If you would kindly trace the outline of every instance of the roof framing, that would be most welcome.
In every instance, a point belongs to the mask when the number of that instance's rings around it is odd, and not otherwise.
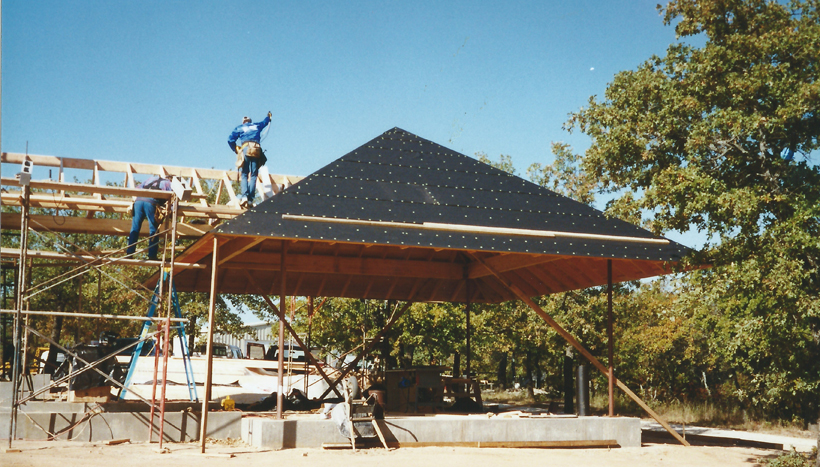
[[[171,199],[171,193],[154,190],[136,189],[135,175],[158,175],[179,177],[187,181],[192,189],[192,202],[179,202],[178,214],[181,221],[177,227],[181,237],[200,237],[211,230],[213,224],[220,220],[229,220],[242,213],[232,184],[239,179],[236,170],[223,170],[59,157],[3,152],[0,156],[0,162],[7,164],[20,164],[30,160],[35,166],[58,168],[56,180],[31,180],[28,186],[39,191],[29,195],[28,207],[35,208],[75,211],[75,216],[60,216],[59,221],[48,215],[32,215],[31,229],[67,233],[83,233],[126,236],[130,233],[130,222],[124,216],[137,196]],[[301,180],[301,176],[269,174],[257,178],[257,187],[264,199]],[[4,188],[0,200],[4,206],[22,206],[24,195],[17,178],[3,177],[0,181]],[[89,176],[90,183],[66,183],[66,169],[90,171]],[[0,220],[4,228],[20,230],[20,216],[5,213]],[[114,173],[123,177],[123,186],[112,186],[101,184],[104,173]],[[216,202],[209,202],[202,183],[210,181],[216,190]],[[94,215],[99,212],[111,213],[120,218],[101,218]]]
[[[607,284],[607,262],[612,260],[614,281],[621,282],[669,273],[689,249],[625,222],[610,218],[590,207],[407,132],[396,127],[342,157],[265,202],[214,229],[183,253],[178,261],[208,264],[214,236],[220,243],[220,269],[247,271],[273,291],[281,291],[282,252],[286,250],[284,266],[287,273],[286,294],[301,296],[321,296],[443,302],[499,302],[518,298],[492,271],[498,272],[530,296]],[[182,270],[175,280],[179,290],[208,291],[207,274]],[[243,274],[220,275],[219,292],[250,293]]]

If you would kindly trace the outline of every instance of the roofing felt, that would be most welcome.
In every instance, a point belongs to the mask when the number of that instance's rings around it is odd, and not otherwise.
[[[400,129],[393,128],[314,173],[265,202],[218,227],[216,233],[280,238],[486,251],[601,257],[677,262],[690,250],[672,241],[657,243],[650,241],[660,239],[646,230],[615,218],[608,218],[594,208]],[[502,231],[487,233],[455,232],[450,230],[405,228],[409,224],[421,226],[426,223],[571,233],[570,237],[552,237],[506,234]],[[619,241],[616,237],[629,238],[633,241]],[[337,221],[356,220],[350,224]]]
[[[214,244],[219,245],[216,290],[222,293],[344,297],[401,300],[498,303],[518,297],[506,284],[513,284],[530,297],[606,284],[610,265],[613,283],[666,274],[690,250],[621,220],[608,218],[593,208],[395,127],[267,200],[215,229],[178,256],[178,261],[202,263],[210,269]],[[212,271],[197,269],[175,273],[175,285],[179,291],[209,291]]]

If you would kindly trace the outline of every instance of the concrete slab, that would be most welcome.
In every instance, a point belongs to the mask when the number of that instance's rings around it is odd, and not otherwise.
[[[469,416],[450,416],[411,417],[389,417],[379,423],[388,442],[433,442],[437,443],[484,442],[584,441],[614,439],[623,447],[639,447],[641,442],[640,419],[623,417],[611,418],[600,417],[503,419],[498,417],[489,418],[485,415]],[[349,441],[340,434],[333,421],[305,418],[280,420],[258,417],[247,417],[242,419],[242,439],[252,446],[268,449],[313,448],[321,447],[325,443],[344,443]]]
[[[766,443],[774,445],[782,445],[782,449],[787,450],[793,449],[803,452],[809,452],[820,442],[816,439],[810,438],[800,438],[785,436],[763,433],[701,427],[686,425],[684,431],[684,426],[679,424],[669,424],[680,434],[684,434],[685,430],[685,436],[697,436],[701,438],[713,438],[717,441],[724,440],[733,440],[748,441],[752,443]],[[641,422],[642,429],[663,434],[667,432],[657,422],[645,420]],[[709,444],[705,440],[704,444]]]

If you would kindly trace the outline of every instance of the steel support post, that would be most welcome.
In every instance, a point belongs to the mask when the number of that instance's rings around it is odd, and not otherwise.
[[[16,430],[18,406],[18,394],[20,387],[21,359],[24,353],[21,347],[21,334],[23,298],[25,293],[27,257],[26,259],[27,247],[30,187],[26,184],[23,188],[23,200],[21,208],[20,253],[17,287],[16,308],[13,329],[13,338],[15,351],[12,369],[12,401],[10,413],[9,434],[9,449],[12,445],[12,441],[16,435]]]
[[[284,323],[286,312],[286,257],[288,245],[287,241],[283,239],[282,246],[282,252],[280,256],[280,268],[281,280],[279,314],[279,321],[278,344],[279,348],[277,365],[278,377],[277,402],[277,419],[283,419],[283,412],[282,408],[284,399],[283,395],[284,375],[284,337],[285,327]]]
[[[611,418],[615,416],[614,387],[614,352],[613,329],[613,287],[612,260],[607,260],[607,316],[608,360],[608,414]]]
[[[169,316],[165,319],[164,334],[164,340],[162,348],[163,356],[162,389],[161,387],[160,406],[159,447],[162,450],[164,433],[165,407],[167,382],[167,375],[168,359],[170,351],[170,311]]]
[[[465,279],[465,284],[466,302],[465,306],[466,322],[466,377],[471,380],[471,308],[470,283],[469,279]],[[468,268],[465,265],[465,274]]]

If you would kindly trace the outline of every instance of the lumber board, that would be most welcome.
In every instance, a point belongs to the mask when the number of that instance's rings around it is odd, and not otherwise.
[[[617,440],[611,439],[606,440],[566,440],[544,441],[475,441],[455,442],[451,441],[437,442],[430,441],[426,442],[387,442],[387,446],[393,448],[449,447],[482,448],[567,448],[616,448],[620,447]],[[334,449],[351,449],[350,443],[323,443],[322,448],[327,450]]]
[[[128,258],[106,257],[99,257],[80,254],[74,255],[66,253],[38,250],[27,250],[26,254],[28,258],[51,259],[57,259],[70,261],[85,262],[96,264],[109,264],[114,263],[131,265],[158,266],[162,265],[162,261],[152,260],[144,260]],[[0,256],[5,257],[19,257],[21,250],[16,248],[5,248],[0,248]],[[205,269],[207,266],[195,263],[179,262],[175,262],[174,267],[182,268]]]
[[[63,169],[79,169],[92,171],[96,168],[100,171],[152,175],[162,173],[182,177],[192,177],[195,171],[198,178],[217,180],[226,175],[231,181],[239,181],[238,171],[232,170],[225,170],[174,166],[153,164],[99,160],[39,155],[3,152],[0,156],[0,163],[21,164],[25,160],[31,160],[36,166],[51,167],[57,167]],[[287,181],[292,185],[305,177],[296,175],[270,174],[280,183]]]
[[[115,439],[106,441],[104,444],[109,446],[113,445],[117,445],[126,443],[130,443],[130,438],[125,438],[121,439]]]
[[[42,215],[30,215],[29,227],[36,231],[51,231],[65,233],[78,233],[117,236],[128,236],[130,232],[132,221],[121,219],[107,219],[97,218],[87,219],[83,217],[69,217]],[[197,238],[201,237],[214,228],[207,224],[197,224],[177,223],[177,236],[184,238]],[[3,229],[20,230],[20,214],[9,213],[1,213],[0,220]],[[142,236],[147,236],[149,231],[148,223],[144,222],[140,232]]]
[[[95,197],[81,196],[65,196],[56,193],[52,194],[34,194],[30,196],[29,207],[85,211],[126,213],[133,203],[132,199],[99,199]],[[230,219],[245,211],[235,207],[216,205],[211,206],[191,203],[179,203],[179,215],[185,217],[192,217]],[[2,192],[2,205],[20,206],[22,202],[22,192]]]
[[[517,269],[530,267],[563,259],[573,258],[569,256],[545,255],[511,255],[498,255],[487,258],[486,261],[499,272],[505,272]],[[479,262],[468,263],[468,279],[475,279],[492,275],[489,269]]]
[[[450,280],[463,280],[463,268],[461,264],[430,261],[331,256],[324,256],[304,254],[286,254],[286,267],[288,272],[353,275],[408,277]],[[231,261],[220,266],[220,268],[258,270],[279,270],[281,253],[275,253],[249,252],[245,251],[233,257]]]
[[[31,188],[47,189],[72,192],[126,196],[135,196],[159,199],[170,199],[174,196],[172,192],[156,190],[87,184],[61,182],[48,180],[31,180],[29,184]],[[3,177],[0,180],[1,185],[14,186],[19,186],[19,181],[15,178]]]

